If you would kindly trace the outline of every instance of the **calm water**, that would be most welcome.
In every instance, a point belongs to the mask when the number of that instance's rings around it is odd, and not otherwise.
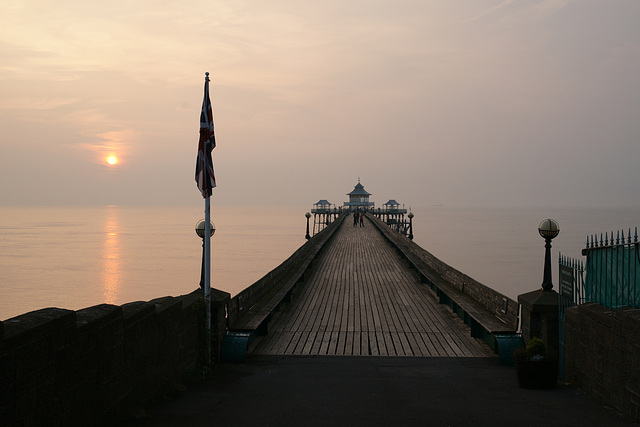
[[[116,304],[190,292],[199,286],[202,251],[201,240],[193,233],[194,224],[204,215],[200,207],[140,207],[102,206],[98,207],[0,207],[0,319],[5,319],[36,309],[53,306],[75,310],[104,302]],[[555,285],[557,268],[554,262],[559,252],[579,259],[587,235],[640,225],[640,210],[487,210],[433,207],[414,209],[414,241],[447,263],[485,284],[511,297],[538,288],[542,280],[544,242],[537,232],[538,223],[549,216],[560,223],[560,234],[553,243]],[[254,282],[285,259],[304,242],[306,208],[233,208],[212,206],[212,218],[216,225],[216,232],[212,240],[212,286],[235,294]]]

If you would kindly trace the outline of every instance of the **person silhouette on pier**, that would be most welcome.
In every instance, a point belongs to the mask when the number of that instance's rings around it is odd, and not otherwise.
[[[360,213],[359,221],[360,223],[360,227],[364,227],[364,217],[363,213]]]
[[[356,227],[358,224],[358,212],[356,209],[353,214],[353,227]]]

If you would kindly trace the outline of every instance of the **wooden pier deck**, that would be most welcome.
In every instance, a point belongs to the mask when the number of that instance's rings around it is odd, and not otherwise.
[[[293,299],[271,319],[268,334],[257,339],[250,350],[252,354],[269,355],[289,354],[300,355],[370,355],[403,356],[497,357],[492,349],[481,340],[471,337],[469,327],[445,305],[439,304],[432,290],[420,283],[419,277],[400,257],[368,219],[363,227],[354,227],[348,218],[342,224],[317,260],[304,284],[295,289]]]

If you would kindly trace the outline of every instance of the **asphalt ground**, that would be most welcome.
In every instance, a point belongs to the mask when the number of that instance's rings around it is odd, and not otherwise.
[[[497,357],[487,358],[309,356],[250,356],[245,363],[228,363],[216,365],[207,380],[189,387],[174,398],[166,400],[149,409],[144,415],[132,420],[131,426],[454,426],[603,426],[634,425],[575,388],[561,383],[555,389],[543,390],[522,389],[518,386],[515,367],[499,366]]]

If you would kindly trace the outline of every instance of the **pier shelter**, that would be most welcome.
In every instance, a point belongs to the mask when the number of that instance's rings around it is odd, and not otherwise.
[[[349,201],[344,203],[344,205],[347,209],[352,210],[358,209],[363,210],[369,210],[374,208],[375,204],[374,202],[369,201],[369,196],[372,194],[365,190],[363,185],[360,183],[360,179],[358,179],[358,182],[354,188],[351,192],[346,194],[349,196]]]
[[[313,214],[314,220],[312,232],[313,236],[321,231],[329,224],[338,217],[338,215],[342,212],[342,208],[336,208],[336,206],[331,204],[328,200],[322,199],[315,203],[314,202],[311,212]]]
[[[405,235],[410,235],[410,221],[404,218],[407,211],[404,206],[400,207],[400,204],[395,199],[391,199],[384,204],[383,203],[383,208],[378,208],[371,211],[375,215],[393,229],[398,232]]]

